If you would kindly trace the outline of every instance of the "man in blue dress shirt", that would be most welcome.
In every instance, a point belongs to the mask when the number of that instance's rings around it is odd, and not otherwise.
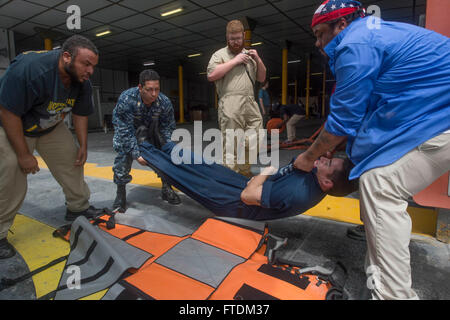
[[[316,46],[329,60],[329,66],[336,79],[336,90],[330,101],[330,113],[325,128],[312,146],[305,152],[299,155],[294,163],[295,167],[307,171],[312,170],[314,161],[347,138],[347,154],[355,165],[350,174],[350,179],[360,178],[359,183],[361,218],[365,225],[367,240],[366,273],[369,277],[368,285],[373,299],[418,299],[412,287],[409,246],[411,230],[411,220],[406,210],[409,198],[429,185],[450,168],[450,40],[443,35],[409,24],[385,21],[374,17],[365,17],[360,2],[348,0],[330,0],[324,2],[313,16],[312,29],[317,39]]]

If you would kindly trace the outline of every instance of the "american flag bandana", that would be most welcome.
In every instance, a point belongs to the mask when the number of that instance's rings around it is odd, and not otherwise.
[[[313,17],[311,28],[318,24],[328,22],[339,18],[352,13],[358,10],[362,9],[362,4],[360,2],[352,0],[325,0],[319,7],[316,11]]]

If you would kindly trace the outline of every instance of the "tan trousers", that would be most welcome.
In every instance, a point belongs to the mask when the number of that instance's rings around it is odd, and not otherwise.
[[[246,95],[233,95],[229,94],[224,96],[219,100],[218,115],[219,126],[222,133],[223,143],[223,157],[224,165],[234,171],[247,176],[251,176],[249,153],[249,144],[248,139],[245,139],[244,151],[241,147],[241,152],[245,152],[245,157],[244,161],[239,161],[238,156],[239,141],[235,140],[234,153],[227,153],[227,144],[232,143],[232,141],[227,141],[226,136],[226,130],[230,129],[234,130],[241,129],[245,131],[250,129],[254,129],[256,133],[256,144],[251,144],[251,147],[257,149],[258,137],[259,129],[262,129],[262,122],[263,122],[259,107],[254,98],[254,97]]]
[[[36,150],[46,163],[53,176],[61,186],[65,195],[67,208],[74,212],[79,212],[89,208],[89,203],[90,191],[84,180],[84,171],[83,167],[74,166],[78,149],[72,135],[62,121],[52,132],[41,137],[35,138],[25,138],[31,153]],[[16,213],[20,208],[26,195],[27,187],[27,175],[23,173],[18,164],[17,156],[10,143],[3,128],[0,127],[0,153],[1,157],[0,164],[0,240],[6,237],[9,229],[13,223]]]
[[[289,141],[293,141],[296,140],[296,127],[297,123],[305,117],[304,115],[293,114],[286,123],[287,137]]]
[[[408,153],[393,164],[368,171],[360,177],[361,217],[365,226],[367,241],[367,250],[365,266],[368,279],[367,284],[372,293],[372,299],[419,299],[412,287],[409,245],[412,226],[411,219],[406,210],[408,204],[406,200],[425,188],[450,169],[450,132],[446,132],[429,140]]]

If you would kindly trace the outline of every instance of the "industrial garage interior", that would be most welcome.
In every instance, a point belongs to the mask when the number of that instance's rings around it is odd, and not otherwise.
[[[177,129],[186,129],[206,146],[209,141],[202,140],[205,130],[218,128],[218,98],[214,83],[207,80],[207,65],[213,53],[226,46],[225,29],[228,22],[237,18],[244,23],[246,48],[257,50],[266,67],[272,107],[300,101],[306,106],[306,117],[297,124],[297,139],[309,139],[325,122],[329,113],[329,103],[335,81],[326,61],[315,45],[316,39],[310,27],[312,16],[322,0],[42,0],[0,0],[0,77],[5,73],[12,60],[23,51],[59,50],[70,35],[79,34],[91,40],[99,50],[99,62],[92,77],[94,113],[88,119],[88,156],[84,169],[85,180],[91,192],[90,203],[97,208],[112,208],[116,190],[112,168],[117,153],[113,149],[113,134],[112,114],[121,93],[129,88],[138,86],[140,71],[153,68],[161,76],[160,89],[172,102]],[[272,234],[288,240],[276,253],[287,260],[300,261],[310,266],[332,267],[338,262],[345,266],[348,275],[344,289],[349,300],[359,300],[367,281],[364,265],[366,242],[349,238],[346,234],[348,228],[361,224],[358,191],[343,198],[327,196],[316,206],[298,216],[267,221]],[[0,278],[17,278],[70,253],[69,243],[52,235],[54,231],[68,223],[64,217],[66,210],[64,193],[39,154],[35,151],[41,171],[28,177],[28,191],[7,237],[18,253],[14,257],[0,261]],[[448,193],[437,203],[432,202],[436,189],[428,189],[409,201],[408,211],[413,223],[410,247],[413,288],[422,300],[450,300],[450,251],[448,231],[450,213],[449,178],[447,172],[438,185]],[[133,179],[127,186],[127,207],[194,231],[207,219],[216,215],[177,189],[182,204],[172,206],[161,198],[161,180],[153,169],[133,161],[131,172]],[[450,37],[450,26],[434,13],[433,0],[360,0],[368,12],[385,20],[402,22],[432,29]],[[45,296],[57,288],[66,262],[61,262],[0,291],[0,300],[34,300]],[[306,148],[279,149],[279,166],[285,166]],[[72,118],[68,116],[63,120],[76,138]],[[251,165],[253,175],[259,174],[263,165]],[[83,298],[100,300],[106,291]],[[281,132],[279,141],[286,140],[286,132]],[[201,124],[201,136],[193,128]],[[450,5],[446,3],[443,10],[449,13]],[[255,92],[262,87],[257,82]]]

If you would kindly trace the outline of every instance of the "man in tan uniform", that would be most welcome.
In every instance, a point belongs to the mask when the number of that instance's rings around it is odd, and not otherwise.
[[[227,46],[215,52],[212,56],[207,67],[208,81],[215,82],[219,99],[218,116],[219,126],[222,133],[223,143],[224,164],[231,169],[246,176],[251,176],[248,152],[248,142],[245,146],[245,163],[238,163],[237,154],[237,147],[233,154],[227,152],[226,130],[230,129],[234,130],[241,129],[245,131],[249,129],[254,129],[257,134],[262,127],[262,117],[257,103],[254,97],[254,88],[255,81],[264,82],[266,75],[266,68],[256,50],[248,50],[244,49],[244,28],[242,23],[238,19],[228,22],[226,30]],[[228,141],[229,145],[233,141]]]

